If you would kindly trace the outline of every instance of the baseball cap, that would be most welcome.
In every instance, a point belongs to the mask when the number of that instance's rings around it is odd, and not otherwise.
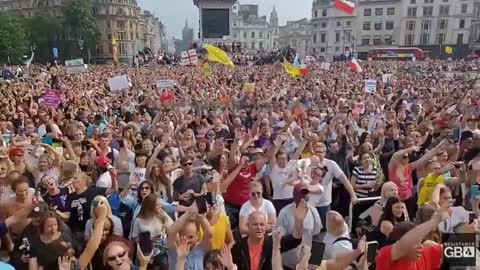
[[[263,154],[265,152],[260,148],[255,148],[252,152],[252,154],[256,154],[259,153]]]
[[[293,191],[293,196],[295,197],[303,193],[309,193],[308,187],[307,184],[303,183],[298,183],[294,186]]]

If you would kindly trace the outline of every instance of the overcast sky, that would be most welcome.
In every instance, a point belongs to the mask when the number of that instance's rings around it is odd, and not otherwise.
[[[166,25],[167,34],[169,37],[174,36],[181,39],[181,31],[183,28],[187,18],[191,27],[193,25],[194,31],[196,36],[198,32],[198,9],[194,5],[192,0],[138,0],[138,3],[142,9],[151,11]],[[266,15],[268,20],[273,6],[276,7],[279,17],[279,22],[282,26],[288,20],[295,20],[303,18],[310,18],[312,4],[313,0],[240,0],[241,4],[259,4],[259,16]]]

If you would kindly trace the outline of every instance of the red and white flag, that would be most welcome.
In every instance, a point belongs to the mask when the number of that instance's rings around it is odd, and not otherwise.
[[[361,73],[363,71],[360,65],[356,59],[355,57],[351,57],[353,58],[350,60],[348,64],[349,66],[350,71],[358,73]]]
[[[196,50],[195,49],[191,49],[191,50],[181,52],[181,58],[180,65],[184,66],[189,65],[196,65],[198,62],[198,58],[196,54]]]
[[[335,8],[340,10],[348,14],[352,15],[354,12],[355,8],[355,4],[353,1],[345,0],[335,0],[334,5]]]

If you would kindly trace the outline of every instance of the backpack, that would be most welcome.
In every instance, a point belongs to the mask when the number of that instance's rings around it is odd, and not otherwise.
[[[333,243],[334,244],[338,242],[345,241],[347,241],[351,243],[352,244],[352,248],[355,250],[357,248],[358,244],[359,241],[357,239],[353,239],[348,237],[340,237],[336,239]]]

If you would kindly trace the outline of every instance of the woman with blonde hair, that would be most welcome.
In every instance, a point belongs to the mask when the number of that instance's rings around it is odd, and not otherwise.
[[[328,211],[326,217],[326,233],[323,241],[326,245],[324,259],[333,259],[337,257],[347,253],[353,250],[352,241],[349,235],[349,230],[348,226],[343,218],[341,214],[335,211]]]
[[[111,220],[113,224],[113,234],[119,236],[123,236],[123,228],[121,220],[116,216],[112,215],[112,210],[107,198],[101,195],[97,195],[93,200],[90,209],[90,216],[91,218],[87,220],[85,227],[85,241],[88,241],[92,234],[93,230],[93,225],[97,217],[95,213],[95,208],[99,205],[104,205],[107,209],[107,218]]]
[[[381,216],[383,212],[383,209],[388,199],[389,198],[393,196],[398,196],[398,189],[397,185],[393,182],[387,182],[382,185],[381,192],[381,198],[377,201],[374,204],[368,211],[371,218],[371,224],[376,225],[374,226],[378,225]]]
[[[113,241],[107,245],[103,253],[103,260],[105,267],[104,269],[113,270],[146,270],[152,254],[146,255],[143,254],[138,244],[137,245],[137,257],[139,261],[139,266],[133,265],[131,260],[128,255],[130,250],[128,246],[124,243],[119,241]]]
[[[167,269],[168,265],[168,261],[166,241],[167,235],[166,231],[173,223],[173,221],[163,209],[159,198],[153,194],[149,194],[143,199],[140,211],[134,221],[131,234],[131,241],[135,242],[141,233],[149,232],[151,238],[154,246],[152,255],[153,261],[148,267],[148,269]]]

